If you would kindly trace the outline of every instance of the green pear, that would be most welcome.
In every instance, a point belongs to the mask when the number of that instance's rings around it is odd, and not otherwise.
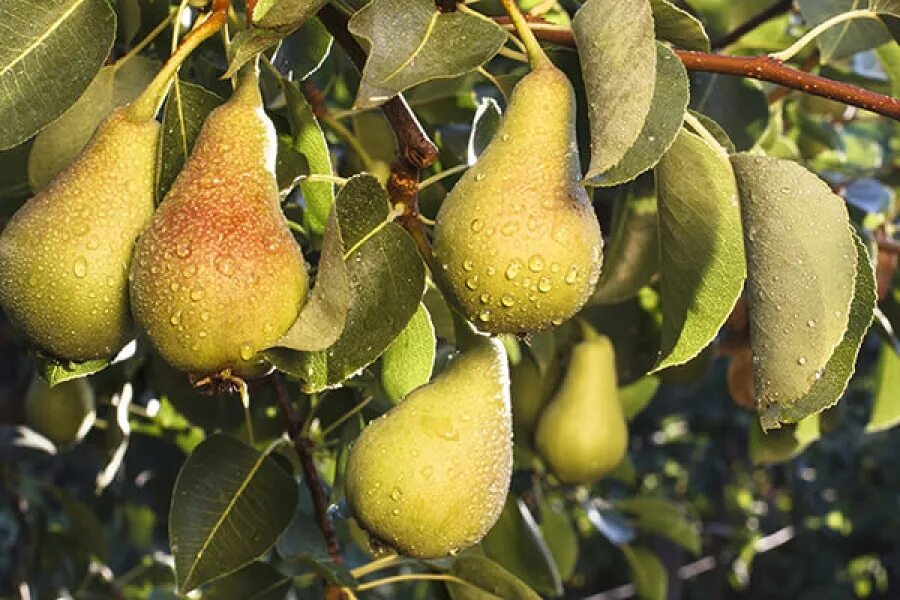
[[[155,163],[160,127],[155,119],[134,116],[128,106],[115,110],[103,121],[79,156],[46,187],[18,210],[0,236],[0,302],[12,322],[23,332],[30,343],[49,355],[62,359],[80,361],[113,356],[133,335],[133,325],[128,306],[127,277],[134,241],[150,220],[154,210]]]
[[[456,357],[433,381],[414,390],[399,404],[366,427],[351,450],[346,473],[346,492],[349,505],[360,525],[379,541],[406,555],[421,558],[434,558],[450,554],[479,542],[498,519],[506,499],[512,468],[511,422],[508,373],[505,350],[499,341],[479,337]]]
[[[253,377],[267,370],[257,352],[274,345],[295,321],[306,297],[308,279],[305,261],[281,211],[275,169],[277,142],[274,126],[264,112],[255,69],[244,71],[232,97],[209,115],[185,164],[147,228],[137,242],[131,272],[131,298],[134,315],[161,356],[175,368],[200,376],[228,371],[242,377]]]
[[[51,388],[42,378],[35,376],[27,393],[25,403],[26,422],[30,427],[50,440],[59,447],[66,447],[81,441],[93,425],[95,418],[95,400],[93,390],[85,379],[75,379],[58,384]]]
[[[533,437],[541,412],[551,398],[562,377],[559,361],[553,360],[543,373],[534,358],[526,352],[518,364],[510,367],[511,393],[511,405],[514,439],[518,443],[530,447],[533,443]]]
[[[626,451],[628,435],[627,425],[618,396],[614,349],[609,339],[604,336],[597,336],[578,343],[573,349],[567,370],[559,389],[540,417],[535,437],[537,448],[553,473],[564,483],[580,484],[592,482],[612,471],[622,460]]]
[[[570,318],[587,302],[599,278],[602,253],[602,238],[598,222],[585,188],[580,184],[581,170],[575,134],[575,94],[566,76],[541,53],[532,59],[534,67],[514,88],[505,114],[497,132],[476,163],[460,179],[439,208],[434,229],[434,253],[440,267],[439,275],[443,288],[478,329],[492,333],[523,333],[545,330]]]

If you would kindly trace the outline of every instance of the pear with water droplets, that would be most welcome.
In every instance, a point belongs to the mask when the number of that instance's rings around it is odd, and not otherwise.
[[[468,318],[481,330],[493,333],[522,333],[543,330],[567,320],[585,304],[598,281],[601,263],[602,241],[599,225],[585,188],[580,184],[581,170],[575,135],[575,95],[567,77],[542,53],[532,56],[533,70],[516,85],[501,124],[487,148],[446,197],[437,215],[434,233],[434,253],[440,265],[443,286]]]
[[[269,370],[257,353],[273,345],[293,324],[306,297],[308,278],[304,259],[281,210],[275,172],[277,141],[274,126],[264,112],[255,69],[243,72],[232,98],[208,115],[186,163],[147,228],[137,242],[131,273],[131,296],[134,315],[161,356],[174,367],[198,376],[219,374],[227,370],[240,377],[254,377]]]
[[[479,542],[498,519],[507,495],[512,465],[511,423],[508,370],[505,350],[499,341],[478,337],[431,382],[415,390],[381,418],[370,423],[354,444],[348,461],[345,485],[349,505],[359,524],[377,540],[403,554],[419,558],[441,557]]]
[[[628,435],[627,425],[618,395],[614,350],[608,337],[594,335],[574,346],[565,376],[559,389],[540,417],[535,437],[537,448],[552,472],[563,482],[575,484],[589,483],[602,477],[614,469],[622,460],[626,451]]]

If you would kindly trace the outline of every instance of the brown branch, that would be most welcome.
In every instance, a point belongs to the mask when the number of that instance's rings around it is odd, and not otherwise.
[[[674,50],[689,71],[708,72],[745,77],[773,83],[810,94],[831,99],[874,112],[895,120],[900,120],[900,100],[846,83],[832,80],[791,67],[780,61],[765,55],[752,57],[732,56],[693,51]],[[574,47],[575,43],[571,30],[555,28],[551,29],[533,28],[535,35],[541,40],[565,46]],[[505,24],[509,19],[497,18],[498,23]]]
[[[876,243],[879,249],[879,250],[890,253],[900,255],[900,242],[891,238],[880,236],[876,238]]]
[[[729,46],[751,31],[770,20],[792,9],[793,0],[779,0],[759,13],[749,18],[749,19],[721,37],[711,42],[712,49],[720,49]]]
[[[300,460],[304,475],[304,479],[311,495],[315,510],[316,522],[323,535],[329,557],[337,564],[343,564],[344,560],[340,548],[340,543],[335,529],[328,512],[328,503],[326,490],[313,460],[314,443],[302,433],[301,419],[291,403],[282,375],[276,371],[270,377],[282,415],[286,422],[286,427],[296,452]]]

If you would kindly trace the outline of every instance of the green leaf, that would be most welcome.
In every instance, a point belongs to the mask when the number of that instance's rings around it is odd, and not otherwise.
[[[41,377],[45,379],[50,387],[67,381],[84,377],[101,371],[110,365],[110,359],[99,359],[82,362],[66,361],[61,361],[54,358],[41,355],[36,355],[35,361],[36,368]]]
[[[350,32],[364,40],[368,47],[369,53],[356,98],[355,108],[362,109],[377,106],[406,89],[432,79],[457,77],[466,73],[490,60],[507,40],[507,33],[490,19],[468,12],[439,13],[432,0],[373,0],[351,18],[349,25]]]
[[[333,172],[330,154],[324,134],[305,97],[294,82],[282,77],[280,81],[286,100],[290,125],[295,149],[306,157],[310,174],[332,176]],[[300,186],[304,199],[304,224],[309,232],[318,237],[324,233],[329,214],[335,199],[333,184],[328,182],[316,182],[302,181]]]
[[[572,578],[577,564],[579,548],[578,535],[573,524],[572,519],[562,502],[545,499],[540,506],[540,531],[549,548],[560,575],[562,581],[567,581]]]
[[[690,107],[716,121],[731,139],[738,150],[745,151],[753,147],[756,141],[765,130],[769,115],[768,101],[759,83],[753,80],[714,73],[693,72],[690,76],[691,84],[691,98]]]
[[[889,344],[883,345],[876,370],[875,380],[876,382],[872,412],[866,428],[867,432],[883,431],[894,427],[900,423],[900,372],[900,357]]]
[[[436,352],[436,342],[435,331],[429,314],[423,303],[421,303],[405,328],[386,350],[382,359],[381,382],[389,398],[394,402],[398,402],[414,389],[428,382],[431,378]]]
[[[644,600],[665,600],[668,582],[666,569],[655,553],[643,547],[624,545],[622,549],[631,568],[637,595]]]
[[[144,90],[158,70],[159,65],[156,61],[136,55],[123,64],[103,67],[79,99],[60,117],[41,131],[35,138],[28,164],[28,176],[32,189],[36,192],[41,190],[61,171],[72,162],[86,144],[101,121],[115,108],[131,101]]]
[[[740,295],[746,274],[737,187],[727,154],[683,129],[657,168],[661,262],[661,307],[663,319],[660,358],[655,370],[686,363],[699,354],[712,340],[726,320]]]
[[[650,109],[642,128],[634,144],[627,151],[619,162],[602,175],[589,179],[586,183],[599,186],[613,186],[630,181],[656,165],[674,141],[682,125],[684,113],[688,106],[689,94],[689,82],[686,69],[672,50],[657,42],[656,79]]]
[[[633,420],[651,401],[659,388],[661,382],[659,377],[654,375],[647,375],[628,385],[619,388],[619,400],[627,420]]]
[[[900,0],[870,0],[869,9],[880,14],[885,14],[900,18]]]
[[[332,209],[322,246],[315,284],[306,303],[292,326],[278,342],[276,346],[301,351],[317,351],[330,347],[340,336],[346,323],[351,301],[351,290],[348,268],[344,261],[345,248],[341,238],[341,228],[337,220],[336,212]]]
[[[308,20],[325,4],[326,0],[259,0],[253,9],[252,22],[253,27],[284,31],[287,30],[292,31]]]
[[[539,596],[524,583],[496,563],[486,558],[475,555],[465,555],[456,559],[450,567],[449,573],[471,584],[447,583],[447,589],[452,600],[540,600]]]
[[[651,5],[654,21],[656,37],[688,50],[710,51],[710,43],[709,38],[701,22],[691,14],[676,6],[668,0],[651,0]]]
[[[304,80],[318,70],[330,52],[333,42],[332,36],[318,18],[310,18],[298,29],[283,39],[281,44],[272,60],[274,66],[284,73],[290,73],[294,81]]]
[[[642,497],[633,497],[616,502],[616,507],[636,517],[636,526],[641,531],[666,537],[695,555],[699,555],[701,548],[701,541],[699,533],[689,520],[684,516],[681,509],[675,504],[662,498]]]
[[[18,145],[58,117],[82,95],[103,64],[114,40],[116,25],[115,13],[106,0],[4,0],[0,5],[0,23],[5,23],[3,43],[0,47],[0,150]]]
[[[723,128],[713,119],[702,113],[689,109],[688,113],[699,120],[703,126],[729,154],[735,153],[736,149],[734,144]]]
[[[32,144],[30,141],[9,150],[0,150],[0,219],[5,219],[12,215],[21,204],[16,200],[24,200],[30,196],[32,191],[29,184],[27,174],[27,166]]]
[[[207,116],[224,101],[218,96],[201,86],[175,78],[165,104],[162,121],[162,131],[157,154],[157,199],[161,201],[177,176],[189,154]]]
[[[563,592],[561,579],[551,552],[537,524],[525,504],[519,499],[509,496],[498,521],[481,542],[481,546],[487,556],[543,595],[558,596]]]
[[[790,161],[739,153],[732,157],[740,191],[749,274],[747,296],[754,361],[757,402],[763,429],[777,428],[781,423],[795,422],[835,404],[843,392],[852,372],[861,341],[872,319],[875,300],[874,277],[867,253],[849,223],[845,203],[827,184],[801,166]]]
[[[293,580],[266,563],[257,561],[216,581],[203,592],[203,600],[283,600],[292,586]]]
[[[859,18],[840,23],[825,31],[815,39],[821,54],[820,63],[827,64],[848,58],[859,52],[871,49],[891,40],[891,36],[884,24],[877,19]],[[867,0],[798,0],[797,5],[809,27],[815,27],[833,16],[854,10],[866,8]]]
[[[591,161],[587,176],[589,180],[602,174],[619,163],[638,138],[649,113],[654,92],[657,55],[653,21],[649,0],[588,0],[579,10],[573,20],[572,27],[580,59],[587,98],[591,133]]]
[[[792,459],[802,453],[806,448],[820,438],[820,415],[815,414],[800,420],[797,424],[792,423],[783,425],[780,429],[774,429],[767,432],[763,430],[758,420],[751,420],[748,436],[748,451],[751,462],[755,465],[766,465],[782,463]]]
[[[225,435],[217,434],[208,438],[194,450],[180,470],[173,490],[169,524],[169,537],[175,564],[177,587],[183,594],[204,583],[236,570],[260,556],[273,545],[292,517],[298,500],[297,487],[293,478],[269,456]]]
[[[470,164],[474,163],[490,142],[499,127],[501,120],[501,109],[494,99],[486,97],[479,104],[475,114],[469,140],[468,151],[468,160]]]
[[[590,304],[615,304],[632,298],[658,274],[660,261],[657,198],[652,176],[648,175],[623,186],[617,190],[615,199],[612,236],[604,250],[604,266],[596,288],[590,300]]]

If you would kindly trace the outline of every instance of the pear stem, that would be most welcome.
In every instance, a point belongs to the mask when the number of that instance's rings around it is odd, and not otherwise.
[[[519,8],[515,0],[499,0],[508,14],[518,34],[525,46],[533,69],[550,62],[548,58]]]
[[[141,95],[128,106],[126,110],[130,118],[140,121],[148,121],[154,119],[171,85],[173,79],[184,60],[204,41],[215,34],[222,26],[227,18],[227,11],[231,0],[215,0],[213,12],[198,26],[185,37],[176,51],[169,59]]]
[[[357,579],[391,566],[400,559],[399,555],[395,554],[376,559],[359,567],[350,570],[351,575]]]
[[[354,591],[361,592],[369,590],[386,585],[408,581],[442,581],[455,583],[471,587],[476,590],[483,591],[477,586],[467,581],[452,575],[442,574],[430,574],[416,573],[418,574],[397,575],[362,584],[356,587]]]

